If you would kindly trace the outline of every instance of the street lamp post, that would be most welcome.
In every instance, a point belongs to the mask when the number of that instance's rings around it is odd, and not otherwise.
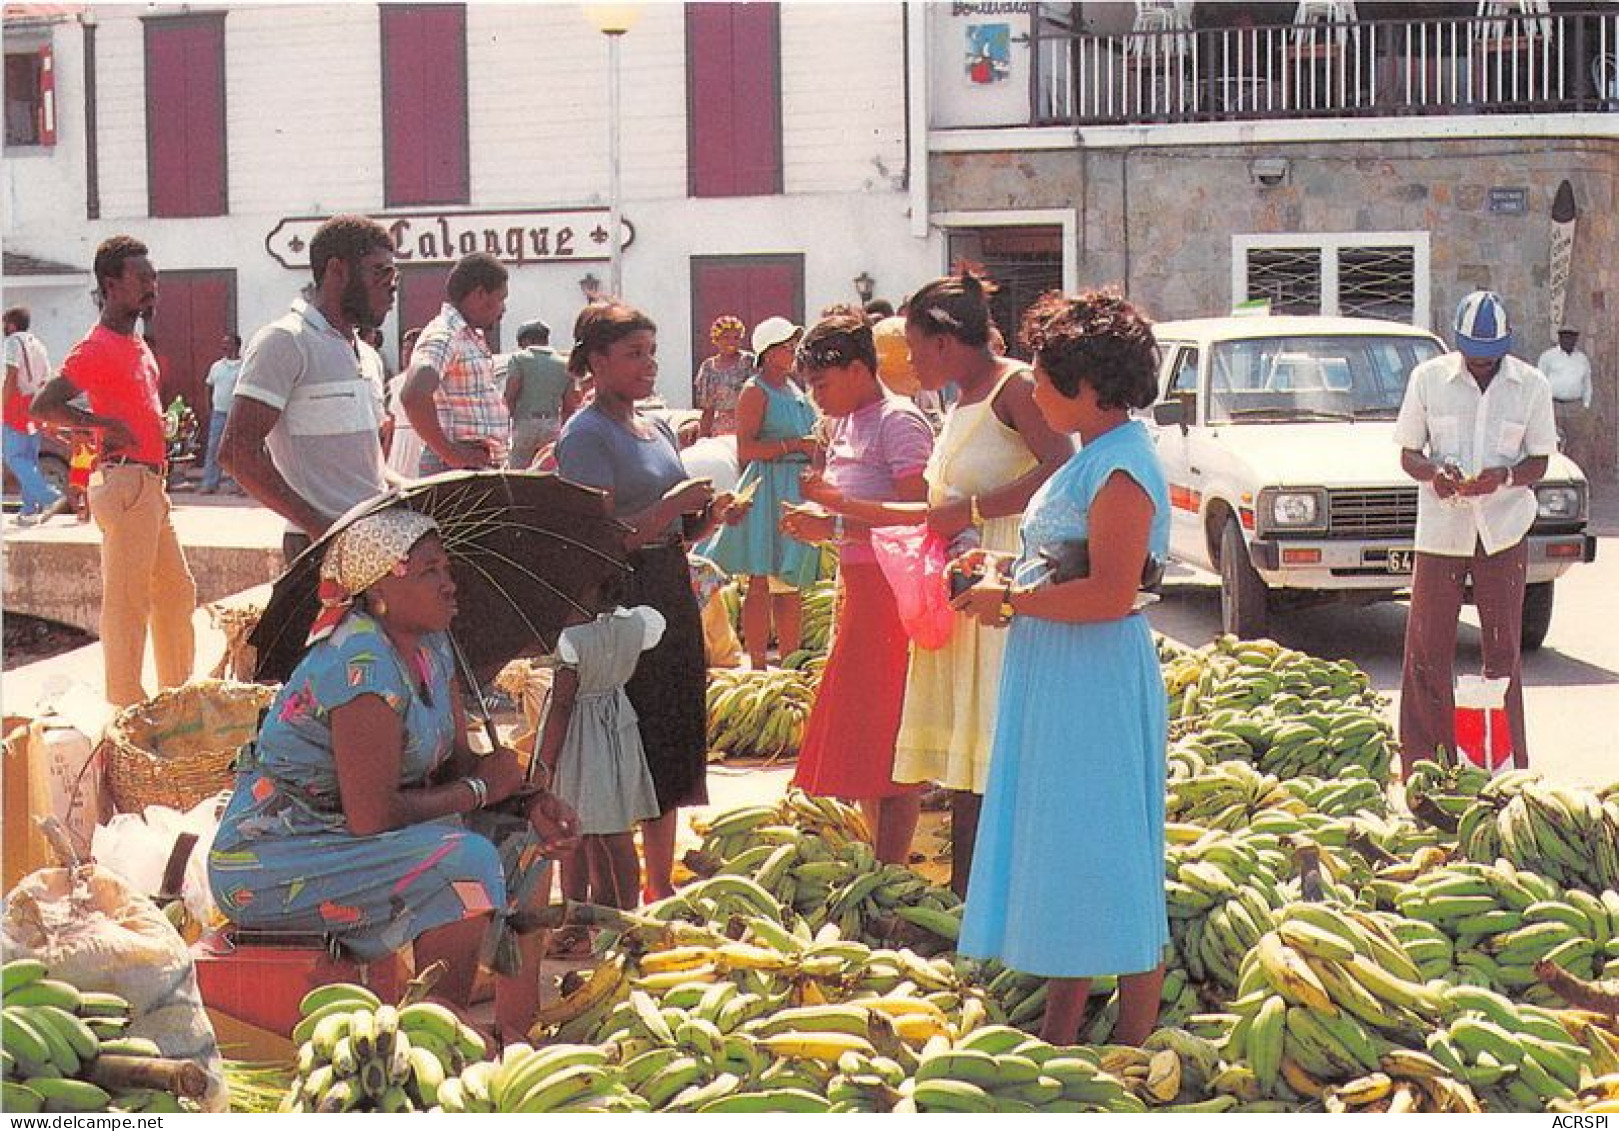
[[[585,5],[585,16],[597,30],[608,38],[609,183],[609,248],[610,254],[609,291],[614,298],[622,297],[622,197],[621,174],[621,106],[620,57],[621,39],[638,21],[639,11],[635,5]]]

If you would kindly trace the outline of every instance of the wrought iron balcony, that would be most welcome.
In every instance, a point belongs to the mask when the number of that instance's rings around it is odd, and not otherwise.
[[[1119,35],[1092,35],[1067,30],[1081,5],[1037,3],[1030,36],[1035,125],[1089,125],[1327,117],[1379,117],[1516,112],[1619,112],[1619,5],[1582,10],[1459,19],[1372,19],[1277,26],[1145,30]]]

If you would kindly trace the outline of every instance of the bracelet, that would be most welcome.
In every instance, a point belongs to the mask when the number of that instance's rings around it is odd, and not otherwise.
[[[985,522],[985,517],[980,508],[978,495],[974,495],[969,497],[970,515],[970,520],[973,525],[982,527]]]
[[[460,779],[473,793],[474,809],[482,809],[488,801],[488,785],[481,777],[469,776]]]
[[[833,541],[840,542],[845,538],[845,526],[843,516],[839,515],[833,515]]]

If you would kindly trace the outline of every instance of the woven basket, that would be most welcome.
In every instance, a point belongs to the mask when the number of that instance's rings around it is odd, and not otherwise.
[[[234,784],[230,768],[238,749],[256,735],[260,710],[269,704],[277,689],[264,685],[202,679],[160,692],[157,696],[124,709],[108,727],[103,740],[104,772],[114,805],[120,812],[139,812],[149,805],[164,805],[184,811]]]

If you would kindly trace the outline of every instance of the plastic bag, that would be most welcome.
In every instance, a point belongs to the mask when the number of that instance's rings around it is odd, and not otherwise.
[[[222,921],[212,895],[207,872],[207,857],[228,794],[209,797],[186,813],[161,805],[148,806],[141,814],[119,813],[94,830],[92,855],[128,882],[137,892],[149,896],[180,894],[191,919],[205,929]],[[187,861],[179,893],[162,892],[162,881],[177,839],[187,832],[198,837]]]
[[[1513,755],[1511,729],[1505,710],[1505,698],[1511,681],[1507,678],[1491,678],[1482,676],[1462,675],[1456,680],[1454,726],[1457,751],[1471,762],[1494,773],[1510,767]]]
[[[196,1061],[211,1077],[203,1105],[208,1111],[224,1111],[228,1100],[217,1042],[198,989],[192,957],[183,939],[151,900],[134,891],[120,876],[96,864],[73,869],[53,868],[32,872],[7,896],[0,934],[6,958],[33,957],[46,964],[53,976],[86,991],[116,992],[131,1003],[132,1019],[126,1035],[150,1038],[166,1056]]]
[[[951,607],[946,572],[946,544],[939,535],[921,526],[874,528],[870,539],[878,564],[895,596],[901,622],[907,635],[917,646],[926,650],[936,650],[947,644],[955,627],[956,613]]]

